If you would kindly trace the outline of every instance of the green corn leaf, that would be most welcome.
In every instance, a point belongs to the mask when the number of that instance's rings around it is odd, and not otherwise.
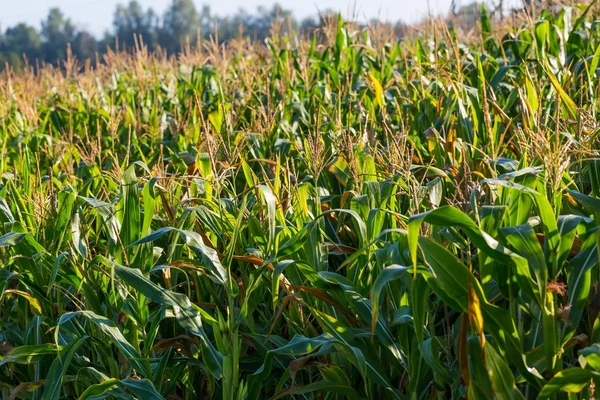
[[[595,373],[589,370],[578,368],[570,368],[559,372],[545,385],[537,398],[540,400],[548,399],[559,392],[578,393],[590,384],[591,379],[595,377]]]
[[[84,392],[80,395],[79,400],[85,400],[93,398],[98,398],[108,391],[115,388],[119,385],[120,381],[115,378],[110,378],[100,383],[94,384],[86,388]]]
[[[147,379],[132,379],[130,378],[121,380],[121,384],[130,391],[141,399],[158,400],[164,400],[164,397],[160,395],[155,388],[151,381]]]
[[[595,213],[600,213],[600,199],[595,198],[581,193],[577,191],[572,190],[568,190],[567,193],[571,196],[586,209],[590,212]]]
[[[592,345],[579,350],[579,354],[585,357],[586,362],[592,369],[597,371],[600,370],[600,344],[596,343]]]
[[[434,337],[423,341],[420,346],[421,353],[425,361],[434,372],[436,374],[440,376],[442,380],[446,383],[452,382],[452,378],[450,374],[447,369],[443,366],[440,360],[436,355],[440,353],[440,340],[438,337]]]
[[[567,289],[569,313],[568,318],[568,324],[563,327],[563,337],[568,332],[572,333],[576,329],[583,314],[588,300],[592,281],[591,270],[599,263],[598,244],[598,230],[596,228],[583,243],[579,254],[570,261],[567,281]]]
[[[83,337],[73,340],[59,352],[59,356],[54,360],[50,368],[50,370],[45,380],[44,390],[41,399],[44,400],[56,400],[60,398],[61,389],[63,385],[64,377],[71,362],[77,351],[89,337],[84,335]]]
[[[210,366],[210,371],[216,379],[221,376],[222,355],[216,350],[203,329],[200,313],[193,307],[188,297],[183,294],[170,291],[158,286],[143,276],[143,274],[137,269],[129,268],[114,264],[115,272],[121,279],[139,291],[151,300],[159,304],[172,307],[177,321],[181,326],[201,339],[203,346],[203,354],[205,358],[205,362]]]
[[[27,234],[25,233],[14,232],[10,232],[0,236],[0,247],[4,247],[13,246],[17,244],[27,236]]]
[[[289,396],[302,395],[315,392],[320,393],[336,393],[344,396],[344,398],[353,399],[361,399],[361,397],[354,389],[349,386],[341,385],[337,382],[323,380],[305,385],[295,385],[276,395],[273,399],[277,399]]]
[[[543,252],[535,233],[533,229],[529,224],[500,228],[500,231],[507,241],[519,255],[525,258],[528,262],[529,267],[532,271],[536,278],[539,294],[545,293],[545,289],[548,278],[548,274],[546,262]]]
[[[543,69],[548,78],[561,98],[562,104],[565,109],[567,116],[572,119],[577,119],[578,112],[578,108],[576,104],[564,89],[558,80],[549,69],[547,66]]]
[[[525,398],[516,388],[512,372],[504,360],[488,342],[484,347],[487,368],[495,398],[508,400]]]
[[[407,267],[396,265],[391,265],[383,270],[376,279],[371,290],[371,303],[373,308],[371,325],[372,327],[372,334],[375,333],[381,300],[382,293],[386,286],[389,282],[400,278],[409,268]]]
[[[118,327],[116,327],[112,321],[105,317],[88,310],[80,310],[82,311],[69,312],[62,315],[59,320],[57,326],[60,327],[66,324],[73,318],[77,316],[82,316],[94,324],[111,339],[114,344],[129,361],[134,368],[143,376],[148,376],[150,375],[148,363],[142,361],[139,351],[130,344],[121,332]]]
[[[46,343],[47,344],[33,345],[24,345],[16,347],[2,357],[0,362],[0,366],[8,363],[29,364],[33,363],[50,354],[56,354],[59,348],[52,344]]]
[[[218,283],[223,285],[228,279],[228,273],[222,265],[217,252],[212,248],[204,244],[202,237],[197,233],[192,231],[188,231],[170,227],[163,227],[142,238],[130,245],[134,246],[154,241],[169,233],[174,232],[181,234],[185,239],[187,244],[205,263],[211,273],[211,277]]]

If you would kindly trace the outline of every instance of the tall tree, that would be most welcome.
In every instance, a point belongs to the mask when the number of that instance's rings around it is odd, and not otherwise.
[[[133,47],[135,43],[134,39],[134,35],[141,37],[145,45],[152,49],[155,47],[157,38],[158,17],[151,8],[144,10],[138,1],[132,0],[125,6],[119,4],[115,10],[113,22],[114,31],[120,43],[126,47]]]
[[[219,18],[218,22],[219,32],[219,38],[223,40],[227,40],[238,36],[240,31],[245,35],[253,39],[264,40],[269,34],[271,28],[276,21],[282,23],[282,28],[286,29],[289,27],[287,22],[291,22],[291,27],[295,29],[297,24],[290,11],[282,8],[277,3],[270,8],[266,8],[261,6],[257,7],[255,14],[250,14],[241,8],[237,13],[230,17]]]
[[[21,69],[24,62],[24,57],[31,61],[39,57],[42,42],[39,34],[33,27],[23,23],[21,23],[13,27],[8,28],[0,40],[0,51],[3,55],[0,68],[7,62],[17,69]]]
[[[55,62],[66,58],[67,45],[73,42],[76,36],[75,28],[70,19],[66,18],[59,8],[52,8],[49,12],[47,19],[41,23],[42,27],[41,32],[44,41],[43,46],[43,56],[46,61],[51,62]]]
[[[160,30],[160,42],[161,46],[170,52],[177,52],[180,48],[180,44],[188,40],[192,43],[195,41],[200,25],[200,21],[198,13],[192,0],[173,0],[165,12],[162,19],[162,26]]]
[[[82,31],[78,31],[71,45],[72,51],[75,56],[80,60],[93,59],[95,55],[99,49],[99,43],[93,35],[83,29]]]
[[[24,23],[21,23],[13,27],[7,29],[0,41],[0,48],[4,51],[9,51],[25,55],[29,57],[36,57],[41,45],[41,39],[39,33],[31,26]]]

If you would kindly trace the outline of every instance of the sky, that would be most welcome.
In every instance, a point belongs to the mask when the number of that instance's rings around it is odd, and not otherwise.
[[[25,22],[36,27],[40,27],[40,21],[45,19],[51,7],[59,7],[79,28],[83,28],[94,34],[99,36],[112,27],[113,14],[117,4],[125,4],[129,0],[0,0],[0,26],[3,30],[20,22]],[[284,9],[290,9],[298,19],[310,16],[317,15],[319,9],[324,10],[330,8],[340,11],[346,15],[356,15],[360,21],[375,17],[389,21],[396,21],[415,22],[428,13],[428,4],[433,13],[439,12],[446,13],[449,9],[451,0],[277,0]],[[241,8],[252,13],[261,5],[270,8],[275,0],[194,0],[199,9],[204,3],[210,6],[213,14],[224,16],[232,14]],[[145,7],[152,7],[160,16],[171,0],[137,0]],[[356,13],[350,12],[355,4]]]

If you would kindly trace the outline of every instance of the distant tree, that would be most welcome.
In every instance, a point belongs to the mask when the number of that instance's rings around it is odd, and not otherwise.
[[[261,40],[263,40],[269,36],[270,30],[274,23],[278,22],[282,24],[283,33],[287,31],[290,23],[292,29],[297,29],[296,22],[293,18],[291,11],[283,8],[278,4],[274,4],[270,9],[260,6],[257,9],[257,13],[255,17],[251,18],[251,23],[249,24],[248,31],[249,36]]]
[[[241,7],[234,15],[217,18],[216,21],[218,29],[219,39],[223,41],[224,40],[229,40],[238,36],[238,33],[241,25],[243,28],[244,34],[248,34],[249,23],[251,23],[250,19],[250,15]],[[213,34],[212,28],[208,33]]]
[[[1,69],[6,62],[19,70],[23,65],[24,57],[31,61],[35,60],[40,54],[41,46],[42,42],[39,33],[32,27],[24,23],[21,23],[13,27],[7,29],[0,40],[0,51],[4,57],[3,57]]]
[[[165,12],[162,19],[162,25],[159,31],[159,42],[161,46],[170,52],[175,52],[180,50],[180,44],[184,43],[188,40],[193,44],[197,36],[197,33],[200,28],[200,19],[198,13],[192,0],[173,0]]]
[[[204,4],[202,8],[199,13],[199,22],[200,28],[202,35],[207,36],[211,34],[214,31],[215,25],[218,19],[217,17],[213,15],[209,5]]]
[[[138,1],[132,0],[125,6],[119,4],[115,10],[113,22],[114,32],[120,43],[126,47],[133,47],[135,43],[134,38],[134,34],[142,38],[143,42],[148,48],[153,49],[156,47],[157,41],[158,17],[151,8],[144,10]]]
[[[25,54],[28,56],[34,56],[39,50],[41,46],[41,39],[39,33],[32,27],[24,23],[21,23],[11,28],[8,28],[0,41],[2,50],[6,50],[21,54]]]
[[[41,32],[43,40],[42,52],[45,60],[52,63],[66,58],[67,45],[73,42],[76,37],[76,33],[75,28],[70,19],[66,18],[58,8],[52,8],[49,12],[47,19],[41,23],[42,27]]]
[[[82,31],[78,31],[71,45],[72,52],[77,58],[79,60],[93,59],[99,50],[99,43],[93,35],[83,29]]]
[[[216,16],[207,4],[197,11],[193,0],[172,0],[162,16],[158,16],[151,8],[144,8],[142,0],[122,0],[128,2],[118,5],[114,11],[112,29],[106,32],[101,40],[97,40],[92,34],[83,29],[76,28],[72,22],[57,8],[50,9],[47,18],[41,22],[41,28],[39,32],[33,27],[23,24],[19,24],[4,31],[0,30],[0,71],[6,63],[18,69],[23,67],[23,62],[25,58],[33,62],[37,59],[52,63],[58,63],[67,58],[67,48],[70,44],[72,53],[81,61],[88,59],[95,59],[96,54],[105,52],[108,47],[115,47],[117,37],[120,48],[131,48],[135,44],[134,35],[138,35],[151,51],[159,46],[171,54],[181,51],[181,44],[188,41],[194,45],[199,32],[204,37],[214,35],[216,26],[220,41],[226,41],[242,34],[254,40],[262,41],[270,35],[273,25],[278,27],[276,34],[285,33],[290,29],[310,33],[324,24],[327,20],[337,21],[337,12],[326,10],[320,14],[320,18],[306,18],[299,23],[293,17],[292,13],[276,4],[271,7],[258,7],[253,14],[241,9],[231,16]],[[477,12],[477,5],[466,5],[456,12],[469,21]],[[389,24],[397,36],[402,36],[406,27],[403,23],[391,24]],[[501,3],[504,0],[489,0]],[[460,0],[453,0],[454,6]],[[541,0],[525,0],[531,2]]]
[[[241,8],[237,13],[230,17],[221,18],[218,20],[219,34],[220,39],[227,40],[238,36],[240,31],[246,36],[261,41],[269,36],[271,28],[275,22],[280,22],[284,31],[286,31],[290,22],[292,29],[297,29],[297,24],[290,11],[282,8],[276,3],[272,8],[266,8],[261,6],[257,7],[255,14],[250,14]]]
[[[305,18],[300,22],[299,29],[303,32],[305,32],[310,33],[321,26],[321,22],[319,18],[315,18],[315,17],[310,16]]]

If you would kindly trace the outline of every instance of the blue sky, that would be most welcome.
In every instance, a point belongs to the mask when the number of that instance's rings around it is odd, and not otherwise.
[[[2,29],[20,22],[24,22],[38,27],[41,20],[45,19],[49,8],[57,6],[81,28],[85,28],[93,34],[100,35],[107,29],[111,28],[112,18],[116,5],[120,3],[127,3],[127,0],[0,0],[0,25]],[[374,17],[392,21],[402,20],[408,22],[417,20],[427,13],[428,4],[433,12],[440,11],[444,13],[448,11],[451,0],[300,0],[280,0],[277,2],[285,8],[292,10],[297,17],[301,18],[316,14],[318,9],[332,8],[348,14],[355,3],[356,13],[361,20]],[[199,9],[202,4],[210,5],[213,13],[222,16],[232,14],[241,8],[253,13],[259,5],[270,7],[275,1],[270,0],[194,0]],[[137,0],[146,7],[150,6],[161,15],[171,0]]]

